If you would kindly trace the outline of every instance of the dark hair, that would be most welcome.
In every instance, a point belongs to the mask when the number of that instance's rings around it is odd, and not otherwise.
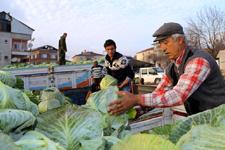
[[[109,40],[106,40],[104,44],[104,48],[106,48],[108,46],[114,45],[115,49],[116,47],[116,43],[111,39],[107,39]]]

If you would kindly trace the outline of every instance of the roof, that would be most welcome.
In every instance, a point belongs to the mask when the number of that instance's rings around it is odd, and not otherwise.
[[[79,56],[104,56],[104,55],[96,53],[89,51],[86,51],[82,52],[79,54],[72,57],[73,58]]]
[[[24,23],[17,19],[11,16],[10,13],[5,13],[7,12],[4,11],[0,12],[1,15],[3,13],[8,15],[8,16],[17,20],[22,24],[34,31],[35,31],[35,30]]]
[[[141,53],[145,52],[150,51],[155,49],[152,47],[147,49],[146,49],[139,52],[136,52],[138,53],[136,54]]]
[[[43,45],[45,46],[38,47],[34,49],[32,49],[32,51],[41,50],[53,50],[57,51],[58,50],[54,47],[49,45]]]

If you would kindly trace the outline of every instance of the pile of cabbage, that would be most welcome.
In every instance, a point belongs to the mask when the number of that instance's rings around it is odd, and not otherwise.
[[[1,149],[20,150],[34,150],[32,149],[42,150],[106,150],[110,149],[115,150],[134,150],[138,149],[145,150],[163,150],[216,149],[220,150],[225,149],[225,105],[188,117],[184,120],[173,124],[155,128],[150,131],[145,131],[145,133],[139,133],[133,134],[129,127],[129,119],[134,117],[130,117],[130,111],[118,116],[112,116],[107,113],[108,104],[119,98],[116,93],[118,89],[116,85],[118,81],[107,75],[101,84],[102,90],[91,94],[87,101],[87,105],[78,106],[70,103],[58,89],[54,88],[50,88],[43,90],[38,98],[29,91],[25,91],[11,87],[13,85],[6,79],[11,80],[11,75],[0,80],[0,145]]]

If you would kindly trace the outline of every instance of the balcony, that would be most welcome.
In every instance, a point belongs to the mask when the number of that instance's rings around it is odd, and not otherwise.
[[[14,50],[16,49],[12,50],[12,55],[16,55],[25,56],[30,56],[31,53],[30,50]]]

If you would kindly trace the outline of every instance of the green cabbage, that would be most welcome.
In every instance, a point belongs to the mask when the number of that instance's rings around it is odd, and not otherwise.
[[[113,145],[111,150],[177,150],[174,144],[169,141],[162,138],[160,136],[147,134],[135,134],[137,135],[133,135],[129,136],[122,141],[123,142],[118,142],[118,143]]]
[[[42,133],[52,140],[61,144],[64,148],[68,150],[72,150],[79,149],[80,147],[80,141],[82,140],[91,139],[95,138],[100,137],[103,135],[103,122],[102,117],[100,113],[93,109],[81,107],[78,107],[74,105],[64,105],[62,107],[50,110],[38,116],[38,122],[36,130]]]
[[[46,112],[48,110],[60,107],[60,106],[64,105],[65,101],[65,97],[64,96],[58,89],[53,87],[54,88],[48,88],[42,91],[41,96],[41,101],[38,105],[39,111],[41,113]]]
[[[15,86],[16,82],[16,77],[10,73],[5,71],[0,70],[0,81],[5,84],[11,87]]]
[[[21,110],[11,109],[0,109],[0,131],[5,132],[3,133],[16,132],[20,132],[25,129],[34,125],[36,118],[30,112]]]
[[[14,89],[4,84],[0,81],[0,109],[8,108],[12,108],[16,109],[25,110],[32,112],[35,116],[39,113],[37,105],[30,101],[29,97],[24,93],[20,90],[16,89]]]
[[[3,150],[23,150],[18,147],[17,146],[9,136],[0,132],[0,149]]]
[[[217,150],[224,150],[225,148],[225,126],[213,127],[209,125],[199,125],[197,126],[192,128],[189,132],[182,136],[176,145],[179,149],[184,150],[210,150],[208,149]]]
[[[52,141],[42,134],[36,131],[29,131],[19,140],[14,143],[23,150],[65,150],[64,148],[59,145],[59,144]]]
[[[169,136],[169,140],[175,143],[185,134],[190,130],[191,130],[193,126],[201,125],[206,124],[211,125],[209,126],[216,127],[221,125],[225,125],[225,104],[222,105],[213,109],[202,112],[188,117],[183,121],[177,124],[172,130],[170,135]]]
[[[105,75],[105,77],[101,80],[100,85],[100,89],[106,89],[110,86],[116,86],[118,82],[117,79],[116,79],[113,77],[109,75]]]
[[[118,129],[123,126],[128,124],[128,115],[126,114],[122,114],[118,116],[113,116],[108,114],[108,107],[109,103],[113,101],[118,99],[118,96],[116,92],[118,91],[118,88],[115,86],[109,86],[107,89],[101,90],[92,94],[88,99],[87,101],[87,105],[97,110],[103,114],[104,115],[105,123],[106,123],[105,126],[108,127],[115,129]]]
[[[24,82],[20,77],[16,77],[16,83],[14,87],[15,88],[20,89],[24,89]]]

